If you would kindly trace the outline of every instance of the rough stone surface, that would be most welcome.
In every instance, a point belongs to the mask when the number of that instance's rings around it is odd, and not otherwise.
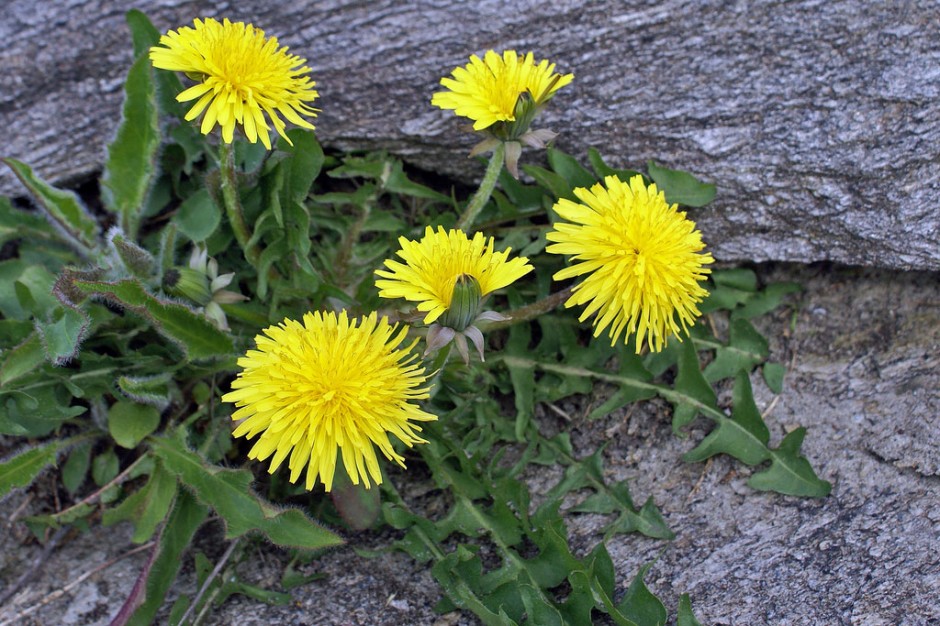
[[[700,622],[714,626],[928,626],[940,624],[940,497],[940,421],[940,275],[928,273],[896,273],[828,267],[762,267],[762,279],[799,281],[806,287],[796,314],[783,312],[763,318],[759,325],[772,342],[772,359],[790,365],[783,393],[776,399],[756,376],[752,379],[759,408],[766,413],[775,442],[797,423],[810,428],[803,449],[820,475],[834,483],[832,496],[817,501],[754,492],[745,485],[750,470],[722,456],[706,464],[683,464],[679,457],[704,435],[703,422],[696,422],[688,441],[672,437],[666,405],[655,401],[592,423],[579,419],[588,406],[611,391],[600,386],[592,397],[561,404],[561,409],[576,418],[568,424],[547,410],[539,419],[544,430],[567,428],[578,453],[587,454],[606,441],[605,467],[611,480],[630,478],[635,501],[653,497],[677,536],[670,544],[633,535],[614,538],[608,545],[618,573],[619,594],[641,565],[657,558],[646,581],[674,613],[678,595],[688,592]],[[388,536],[365,534],[352,538],[352,544],[304,566],[304,573],[323,572],[329,577],[294,590],[292,605],[271,607],[237,596],[210,615],[203,624],[362,626],[389,625],[475,625],[472,615],[436,615],[432,609],[439,593],[429,573],[401,554],[387,554],[372,560],[355,554],[353,547],[378,548]],[[0,625],[101,563],[132,548],[126,526],[71,537],[48,560],[40,576],[0,610]],[[107,624],[131,586],[144,557],[137,554],[92,577],[18,622],[27,626]],[[23,542],[28,535],[21,524],[8,522],[27,496],[19,493],[0,505],[0,592],[41,550]],[[286,554],[267,547],[254,547],[239,572],[246,581],[276,589]],[[599,517],[573,514],[568,520],[574,547],[585,552],[598,541]],[[197,546],[214,560],[225,550],[217,528],[208,527]],[[185,573],[170,596],[195,591],[190,557],[185,558]],[[533,492],[546,491],[554,476],[532,477]],[[24,510],[50,504],[33,498]]]
[[[541,121],[562,133],[557,145],[584,160],[587,146],[595,145],[615,166],[641,168],[649,158],[718,182],[719,198],[708,208],[694,213],[718,259],[727,260],[837,261],[854,265],[940,270],[940,54],[936,42],[940,16],[933,1],[858,2],[685,0],[613,2],[420,2],[302,2],[142,0],[136,3],[162,31],[190,23],[195,16],[218,15],[255,22],[310,61],[322,95],[318,134],[332,146],[391,150],[420,166],[467,179],[479,178],[483,167],[464,156],[474,139],[460,132],[452,114],[431,108],[428,101],[442,75],[488,48],[530,49],[557,62],[559,70],[576,73],[576,81],[558,94]],[[34,163],[42,174],[57,181],[86,176],[103,163],[103,148],[119,121],[122,78],[132,60],[123,4],[101,0],[73,0],[51,3],[9,0],[0,16],[0,125],[6,129],[3,154]],[[0,194],[23,192],[6,170],[0,172]]]

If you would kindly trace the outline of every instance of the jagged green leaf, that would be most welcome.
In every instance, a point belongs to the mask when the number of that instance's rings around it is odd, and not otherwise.
[[[28,211],[14,207],[9,198],[0,195],[0,245],[12,240],[51,241],[58,242],[59,237],[48,221],[35,211]]]
[[[673,400],[675,407],[672,422],[673,432],[677,435],[681,435],[681,429],[693,421],[698,414],[705,408],[715,409],[717,405],[717,399],[714,391],[703,375],[700,366],[696,349],[691,339],[686,339],[682,343],[678,364],[678,374],[675,384],[675,390],[677,394]]]
[[[604,160],[598,151],[594,147],[588,149],[588,157],[592,167],[598,179],[603,179],[609,176],[616,176],[622,181],[626,182],[634,176],[642,174],[634,170],[617,169],[609,166]]]
[[[156,462],[147,483],[128,497],[115,508],[106,510],[102,517],[102,522],[106,527],[127,519],[134,524],[133,542],[138,544],[148,541],[169,513],[178,489],[176,478]]]
[[[134,376],[122,375],[117,378],[116,383],[121,392],[127,397],[137,403],[150,405],[161,411],[165,409],[171,401],[171,397],[174,389],[173,376],[171,372],[162,372],[157,374],[141,376]]]
[[[757,291],[758,283],[757,276],[754,271],[746,268],[728,268],[714,271],[711,276],[712,281],[718,286],[725,287],[752,293]]]
[[[22,451],[0,463],[0,497],[4,496],[13,489],[28,486],[47,467],[55,463],[58,453],[67,443],[62,440],[56,440]]]
[[[90,466],[92,447],[92,443],[83,443],[74,447],[70,452],[66,460],[61,469],[61,478],[63,486],[73,495],[83,484],[87,476]]]
[[[775,394],[782,394],[783,386],[783,382],[786,372],[786,368],[781,363],[769,362],[763,365],[762,372],[765,382],[770,390]]]
[[[281,138],[277,148],[290,154],[290,158],[281,163],[289,163],[289,174],[286,181],[287,202],[300,203],[305,201],[313,183],[320,173],[325,159],[323,151],[313,131],[298,128],[287,131],[288,135],[293,143],[293,147]]]
[[[405,173],[401,162],[396,160],[393,164],[384,183],[383,187],[386,191],[412,197],[422,198],[436,201],[449,205],[453,202],[451,198],[432,189],[410,180]]]
[[[663,603],[649,591],[643,580],[652,564],[646,564],[640,568],[637,574],[617,608],[628,618],[640,625],[647,626],[664,626],[667,618],[667,612]]]
[[[536,183],[548,190],[550,196],[557,198],[563,198],[574,199],[571,188],[563,177],[556,173],[541,167],[533,165],[522,165],[521,168],[525,173],[535,179]]]
[[[539,626],[565,626],[564,620],[557,608],[550,603],[544,601],[544,596],[538,588],[528,584],[521,584],[518,588],[525,609],[527,620],[534,624],[539,624]]]
[[[38,333],[34,331],[25,340],[15,347],[0,353],[0,386],[7,386],[18,379],[33,372],[42,365],[45,360],[45,354]]]
[[[764,361],[769,354],[769,347],[767,341],[751,324],[748,320],[741,318],[732,320],[730,327],[728,344],[717,348],[714,360],[707,365],[703,372],[706,381],[713,383],[723,379],[731,377],[742,371],[749,372],[758,364]]]
[[[688,594],[681,594],[678,607],[677,626],[703,626],[696,618],[692,610],[690,598]]]
[[[626,405],[653,397],[656,393],[653,387],[645,387],[621,386],[604,402],[592,411],[589,415],[589,419],[599,419]],[[627,350],[621,350],[618,356],[619,361],[618,374],[625,377],[648,383],[653,380],[653,375],[644,367],[642,359],[634,352]]]
[[[585,188],[589,188],[597,182],[596,178],[573,157],[553,147],[547,148],[547,155],[548,161],[553,170],[567,181],[568,186],[572,189],[579,187]]]
[[[36,175],[28,165],[12,158],[2,158],[1,160],[8,166],[27,188],[48,216],[60,227],[70,243],[80,252],[86,256],[90,256],[92,251],[97,245],[96,237],[98,230],[98,223],[83,205],[75,192],[57,189]]]
[[[740,372],[736,378],[733,394],[733,408],[731,418],[711,416],[719,425],[707,435],[698,446],[684,455],[683,460],[690,462],[697,462],[720,453],[726,453],[749,465],[755,465],[767,459],[771,453],[767,447],[769,432],[756,406],[747,372]]]
[[[165,600],[167,593],[183,563],[183,555],[189,546],[196,531],[206,519],[209,510],[200,504],[185,490],[180,490],[169,518],[158,539],[154,554],[144,567],[119,615],[130,615],[127,626],[149,626],[154,623],[156,614]]]
[[[55,320],[44,324],[36,324],[36,331],[41,339],[46,357],[54,364],[63,365],[78,356],[79,349],[88,332],[91,322],[90,318],[79,307],[60,307]]]
[[[0,284],[12,286],[0,291],[0,313],[5,318],[23,320],[48,318],[59,306],[52,289],[56,279],[55,275],[41,265],[29,263],[20,259],[11,259],[0,262]]]
[[[342,539],[314,522],[297,509],[276,510],[272,505],[261,500],[250,491],[252,476],[247,470],[232,470],[210,465],[178,441],[161,437],[154,437],[149,440],[154,451],[163,463],[164,467],[194,492],[199,500],[212,507],[225,522],[227,538],[233,538],[255,531],[261,532],[279,546],[313,549],[341,544]]]
[[[814,497],[825,497],[831,492],[831,483],[818,478],[807,459],[799,453],[806,431],[805,427],[799,427],[787,434],[778,448],[770,451],[771,464],[769,468],[752,476],[747,484],[756,490],[771,491],[795,496]]]
[[[716,190],[715,184],[703,183],[689,173],[678,170],[673,170],[656,165],[654,161],[649,161],[647,168],[651,179],[655,182],[659,189],[664,192],[667,202],[671,204],[678,204],[691,207],[700,207],[710,203],[714,198]]]
[[[124,233],[131,239],[135,238],[148,193],[156,173],[156,159],[160,141],[153,71],[148,53],[144,52],[139,54],[129,70],[124,86],[125,98],[122,111],[122,120],[115,138],[109,145],[102,179],[101,196],[105,207],[119,216]]]
[[[781,306],[783,300],[788,294],[800,292],[802,288],[799,284],[790,282],[772,283],[755,294],[740,307],[732,312],[732,317],[737,318],[751,319],[765,314]]]
[[[120,462],[113,449],[109,447],[97,455],[92,462],[92,470],[91,474],[94,481],[97,486],[102,487],[118,475],[120,468]]]
[[[126,279],[114,282],[76,280],[72,283],[77,290],[91,296],[103,297],[118,304],[148,320],[157,331],[175,343],[192,359],[203,359],[223,357],[231,354],[233,350],[231,337],[219,329],[207,319],[183,305],[160,299],[148,293],[140,282],[135,279]]]

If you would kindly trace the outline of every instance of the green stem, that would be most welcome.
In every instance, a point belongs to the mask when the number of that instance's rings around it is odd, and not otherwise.
[[[501,141],[495,147],[483,179],[477,191],[471,199],[457,224],[457,228],[466,232],[472,227],[473,223],[491,195],[503,166],[505,151],[505,144]]]
[[[234,153],[232,145],[223,140],[220,144],[220,167],[221,179],[220,184],[224,207],[232,230],[239,245],[242,249],[247,260],[253,265],[257,264],[260,253],[256,245],[249,246],[251,235],[249,228],[245,220],[238,195],[238,184],[235,170]]]
[[[561,291],[551,294],[542,299],[530,304],[511,311],[507,314],[509,319],[501,321],[489,322],[485,322],[485,326],[481,323],[481,330],[487,331],[502,329],[523,322],[532,320],[555,309],[567,300],[571,295],[573,290],[573,286],[569,286]]]

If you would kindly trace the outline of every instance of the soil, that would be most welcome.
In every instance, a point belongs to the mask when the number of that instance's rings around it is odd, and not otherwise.
[[[763,281],[792,280],[805,286],[797,307],[763,317],[758,324],[771,341],[772,360],[789,364],[783,393],[776,397],[756,374],[752,379],[759,408],[766,413],[775,443],[796,424],[809,428],[803,450],[820,476],[834,483],[830,497],[814,500],[756,492],[745,485],[751,470],[722,456],[703,464],[685,464],[679,457],[705,434],[705,421],[696,422],[687,440],[672,436],[666,405],[653,402],[594,421],[582,419],[586,408],[611,392],[600,385],[592,396],[558,405],[573,421],[563,422],[556,411],[541,411],[543,427],[568,429],[578,453],[587,455],[604,442],[608,479],[630,478],[635,502],[652,496],[677,537],[664,543],[636,535],[614,537],[608,544],[618,575],[619,595],[642,564],[655,561],[645,580],[674,616],[678,595],[689,592],[697,618],[705,625],[940,625],[940,362],[940,275],[829,266],[763,265],[756,268]],[[31,491],[14,493],[0,504],[0,593],[34,563],[40,569],[0,610],[0,624],[69,626],[107,624],[123,602],[147,556],[141,551],[82,579],[89,572],[134,548],[127,525],[63,534],[54,550],[45,553],[19,520],[26,514],[50,508],[51,475],[45,475]],[[234,596],[203,619],[203,624],[276,624],[342,626],[477,624],[472,615],[434,613],[441,592],[427,570],[399,552],[367,558],[358,551],[379,548],[392,536],[381,531],[347,535],[350,543],[300,567],[301,573],[326,576],[290,591],[291,603],[274,607],[243,596]],[[287,553],[257,542],[248,546],[238,574],[247,582],[278,591]],[[598,541],[599,517],[569,514],[568,523],[574,547],[585,551]],[[218,525],[208,524],[195,543],[213,562],[226,549]],[[160,619],[165,621],[170,602],[181,593],[193,594],[196,587],[192,557],[188,557]],[[532,492],[545,492],[553,476],[532,476]],[[0,438],[0,453],[17,444]]]

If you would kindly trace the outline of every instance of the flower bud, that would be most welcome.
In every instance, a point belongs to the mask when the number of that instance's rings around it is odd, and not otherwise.
[[[178,267],[169,269],[164,275],[163,280],[164,289],[174,295],[186,298],[202,306],[206,305],[213,300],[208,277],[204,274],[194,269],[186,267],[182,268]]]
[[[451,299],[450,306],[440,319],[440,324],[461,333],[473,323],[480,311],[482,298],[480,283],[470,274],[460,274],[456,280]]]

